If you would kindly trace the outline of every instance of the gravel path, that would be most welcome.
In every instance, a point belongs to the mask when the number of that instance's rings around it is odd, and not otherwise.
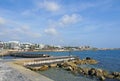
[[[24,76],[18,71],[12,68],[2,60],[0,58],[0,81],[32,81],[30,80]]]

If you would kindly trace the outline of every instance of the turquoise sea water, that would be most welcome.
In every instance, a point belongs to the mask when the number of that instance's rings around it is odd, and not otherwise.
[[[104,50],[100,51],[72,51],[71,54],[72,55],[81,57],[79,58],[82,59],[86,57],[90,57],[99,61],[99,63],[95,65],[82,65],[82,67],[91,67],[104,69],[110,71],[115,71],[120,72],[120,50],[109,50],[103,51]],[[72,74],[72,73],[59,68],[52,68],[46,71],[38,72],[54,80],[55,81],[98,81],[94,78],[88,78],[87,76],[87,78],[84,76],[78,76],[80,75],[76,76]],[[64,56],[69,55],[69,52],[33,52],[33,54],[48,54],[52,56]],[[108,80],[108,79],[105,81],[119,81],[117,80]],[[26,53],[29,54],[29,52]],[[11,58],[10,56],[9,58]]]

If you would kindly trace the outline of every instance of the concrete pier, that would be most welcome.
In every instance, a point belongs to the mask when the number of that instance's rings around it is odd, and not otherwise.
[[[62,62],[66,61],[73,60],[76,58],[72,56],[58,56],[56,57],[51,57],[43,58],[39,58],[32,60],[28,62],[23,62],[25,63],[22,65],[27,66],[42,65],[41,64],[43,65],[44,64],[49,64],[53,63]]]

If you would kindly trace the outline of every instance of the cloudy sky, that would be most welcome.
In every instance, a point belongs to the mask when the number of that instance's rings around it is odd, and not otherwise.
[[[68,45],[73,46],[88,45],[96,47],[120,47],[120,0],[0,0],[0,40],[3,41],[18,40],[16,41],[26,42],[39,43],[57,45]]]

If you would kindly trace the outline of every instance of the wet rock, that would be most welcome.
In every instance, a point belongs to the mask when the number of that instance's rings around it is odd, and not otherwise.
[[[45,66],[42,66],[38,69],[41,71],[49,70],[48,69],[48,65],[43,65]]]
[[[48,65],[42,65],[44,66],[34,67],[29,67],[31,70],[36,71],[43,71],[48,69]]]
[[[120,76],[120,73],[118,72],[112,72],[112,75],[116,76],[114,77]]]
[[[60,63],[56,65],[58,66],[56,67],[58,67],[62,68],[63,64],[64,63]]]
[[[62,66],[63,68],[66,67],[70,66],[74,71],[77,67],[77,65],[73,62],[65,62]]]
[[[112,74],[116,80],[117,79],[120,80],[120,72],[112,72]]]
[[[94,68],[91,68],[88,72],[88,74],[93,76],[93,74],[94,76],[96,72]]]
[[[95,74],[95,76],[99,77],[103,76],[103,71],[100,69],[96,69]]]
[[[68,66],[64,68],[65,70],[69,71],[73,71],[73,68],[70,66]]]
[[[91,69],[88,68],[84,68],[82,69],[84,74],[84,75],[88,75],[89,74],[89,70]]]
[[[109,74],[104,77],[112,79],[115,77],[113,75]]]
[[[99,77],[100,80],[102,81],[106,79],[104,76]]]
[[[99,77],[103,76],[107,76],[108,74],[108,72],[104,70],[100,69],[96,69],[95,76]]]
[[[79,65],[84,64],[95,64],[99,63],[95,60],[91,59],[88,60],[85,59],[81,60],[75,60],[74,63],[77,64],[81,64]]]
[[[83,69],[79,67],[78,66],[77,70],[79,74],[83,74]]]
[[[53,64],[50,64],[50,66],[51,68],[56,67],[57,67],[57,63]]]
[[[91,58],[90,57],[86,57],[86,60],[91,60]]]
[[[34,71],[38,71],[40,67],[30,67],[28,68]]]

